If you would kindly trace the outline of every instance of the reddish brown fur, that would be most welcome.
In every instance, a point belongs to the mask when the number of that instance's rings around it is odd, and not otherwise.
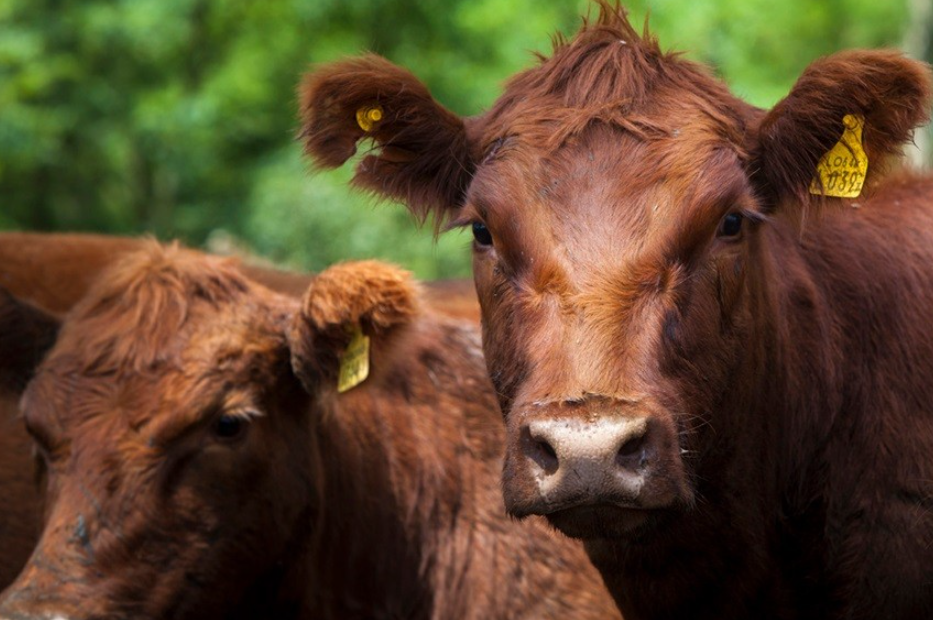
[[[552,56],[510,80],[502,96],[486,114],[463,120],[463,133],[446,148],[425,149],[390,170],[370,165],[357,170],[357,183],[458,224],[486,226],[493,243],[474,245],[474,276],[483,309],[484,352],[508,424],[504,494],[513,515],[544,514],[560,529],[582,539],[628,618],[918,618],[933,615],[929,567],[933,565],[933,382],[933,341],[928,327],[933,308],[933,179],[889,172],[889,162],[930,111],[930,68],[891,51],[843,52],[813,63],[785,100],[766,113],[740,101],[701,67],[661,50],[649,35],[637,36],[620,8],[600,2],[600,16],[570,41],[558,40]],[[642,434],[622,446],[613,463],[638,463],[624,473],[573,477],[544,492],[539,471],[562,471],[557,451],[530,429],[595,427],[602,422],[642,421]],[[812,198],[808,190],[818,159],[840,138],[844,114],[863,115],[870,174],[859,199]],[[316,106],[363,87],[352,62],[325,68],[327,91],[311,76],[300,97],[307,149],[320,165],[344,161],[330,141],[353,138],[353,116],[317,126]],[[471,177],[415,176],[426,164],[420,160],[457,162]],[[447,129],[433,125],[436,109],[406,121],[423,134]],[[415,109],[436,107],[426,93]],[[386,96],[379,101],[390,114],[394,103]],[[740,233],[724,232],[738,217]],[[424,197],[450,196],[439,205]],[[822,217],[805,217],[817,205]],[[635,488],[617,481],[638,478]],[[534,447],[544,441],[552,456]]]
[[[422,309],[417,287],[396,270],[374,263],[339,266],[316,276],[301,306],[250,281],[225,260],[154,245],[110,268],[66,318],[56,343],[28,388],[23,415],[49,466],[49,505],[43,538],[22,575],[0,600],[0,617],[24,618],[56,613],[67,617],[148,618],[475,618],[613,618],[615,609],[578,545],[552,536],[540,522],[522,526],[505,518],[498,489],[503,431],[485,375],[476,334],[471,325]],[[372,374],[362,385],[338,395],[332,377],[349,328],[360,323],[372,339]],[[247,430],[228,441],[215,434],[221,417],[246,420]],[[147,319],[144,310],[165,318],[165,324]]]
[[[0,536],[0,590],[9,585],[23,567],[38,538],[40,523],[35,509],[41,498],[33,468],[32,443],[19,422],[15,419],[20,392],[55,334],[49,333],[49,343],[40,342],[41,329],[52,319],[32,304],[59,315],[71,310],[103,270],[129,253],[136,252],[148,242],[141,239],[85,234],[54,234],[2,232],[0,236],[0,287],[8,287],[11,297],[0,291],[0,340],[0,383],[5,390],[0,398],[0,442],[3,448],[0,457]],[[472,283],[461,280],[427,282],[423,292],[426,305],[448,316],[478,322],[478,307]],[[304,294],[314,276],[249,265],[237,264],[245,275],[276,291],[297,297]]]
[[[36,475],[31,466],[33,459],[30,440],[18,418],[18,407],[19,395],[0,388],[0,487],[4,491],[0,504],[0,588],[12,583],[19,573],[37,541],[41,524],[41,495],[37,487]]]
[[[77,233],[36,233],[0,232],[0,285],[17,297],[55,314],[65,313],[83,296],[102,270],[127,253],[138,250],[145,239]],[[478,322],[479,310],[472,284],[466,280],[443,280],[426,283],[424,295],[428,305],[448,316],[467,319]],[[240,268],[244,274],[274,291],[300,297],[306,290],[313,275],[279,270],[251,264],[241,264]]]
[[[813,62],[799,79],[788,96],[774,107],[759,124],[756,148],[752,159],[757,163],[756,172],[764,176],[761,185],[770,190],[772,200],[792,200],[805,204],[809,199],[808,188],[817,162],[836,142],[842,132],[842,117],[847,114],[862,115],[865,120],[864,141],[872,172],[877,172],[887,156],[900,152],[901,146],[911,138],[914,128],[928,120],[930,92],[929,68],[924,64],[907,62],[899,51],[856,51],[839,53]]]
[[[369,55],[323,67],[308,75],[300,90],[304,128],[300,136],[308,150],[322,165],[335,166],[345,161],[356,152],[356,145],[359,140],[370,137],[377,142],[378,152],[368,154],[361,163],[354,181],[361,187],[399,198],[412,198],[418,214],[425,218],[430,210],[451,203],[465,190],[473,165],[467,155],[463,124],[457,116],[436,104],[424,86],[408,72],[375,55]],[[348,126],[346,118],[356,118],[356,111],[365,106],[380,106],[384,100],[392,103],[368,136],[356,122]],[[443,184],[424,185],[420,180],[427,177],[446,179]],[[351,72],[358,78],[349,82],[344,79],[346,72]],[[437,153],[453,156],[423,157],[425,153]]]

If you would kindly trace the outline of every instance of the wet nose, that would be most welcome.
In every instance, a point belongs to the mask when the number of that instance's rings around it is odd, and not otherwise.
[[[540,419],[531,421],[524,427],[522,446],[531,473],[542,499],[547,503],[579,502],[586,496],[598,496],[605,499],[634,500],[642,487],[651,458],[655,451],[649,430],[649,420],[644,417],[601,417],[593,421],[576,419]]]

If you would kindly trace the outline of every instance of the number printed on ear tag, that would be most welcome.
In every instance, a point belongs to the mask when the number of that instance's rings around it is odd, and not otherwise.
[[[810,193],[835,197],[854,198],[860,195],[867,174],[868,160],[862,144],[863,118],[855,115],[845,115],[843,119],[844,131],[839,141],[822,157],[817,165],[817,174],[811,182]]]
[[[340,362],[337,388],[340,393],[346,392],[363,382],[368,376],[370,368],[369,358],[370,338],[363,333],[361,328],[358,324],[352,331],[351,339],[345,351],[340,358]]]

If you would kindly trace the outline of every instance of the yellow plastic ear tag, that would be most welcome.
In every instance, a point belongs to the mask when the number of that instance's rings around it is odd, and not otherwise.
[[[369,361],[370,338],[363,334],[361,327],[357,325],[352,331],[351,339],[345,351],[340,359],[340,363],[337,388],[340,393],[346,392],[363,382],[368,376],[370,368]]]
[[[843,117],[844,131],[839,141],[822,157],[817,166],[817,175],[811,182],[810,193],[820,195],[849,198],[859,197],[867,174],[868,160],[862,144],[862,133],[865,121],[861,116],[847,115]]]
[[[356,119],[359,126],[365,132],[370,132],[378,122],[382,120],[383,116],[383,109],[379,106],[365,106],[358,109],[356,113]]]

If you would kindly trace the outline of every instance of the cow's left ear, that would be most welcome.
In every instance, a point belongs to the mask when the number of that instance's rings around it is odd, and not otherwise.
[[[407,272],[393,266],[375,261],[358,261],[339,264],[328,268],[313,279],[303,299],[301,309],[295,316],[288,336],[293,370],[308,391],[312,392],[323,382],[330,382],[342,392],[365,380],[370,371],[370,358],[373,349],[383,344],[394,330],[411,322],[419,313],[420,289]]]
[[[0,353],[0,390],[8,390],[18,394],[23,390],[47,352],[55,342],[60,324],[58,319],[34,306],[15,297],[0,286]]]
[[[402,201],[422,222],[432,212],[439,227],[460,206],[475,168],[463,119],[446,109],[434,100],[425,85],[409,72],[374,54],[321,66],[306,75],[299,86],[300,140],[304,143],[305,151],[320,167],[331,168],[340,166],[355,153],[360,140],[371,139],[376,147],[358,163],[353,183],[379,196]]]
[[[931,78],[929,65],[908,59],[898,51],[849,51],[832,55],[812,63],[798,80],[790,93],[762,118],[749,146],[750,156],[749,171],[760,193],[774,208],[787,200],[806,206],[811,202],[811,188],[816,195],[857,195],[865,181],[857,166],[857,160],[862,159],[867,163],[867,184],[883,170],[885,160],[897,153],[912,136],[912,131],[930,117]],[[822,178],[818,171],[818,166],[826,166]],[[822,160],[832,149],[834,157]],[[865,154],[860,155],[858,141]]]

